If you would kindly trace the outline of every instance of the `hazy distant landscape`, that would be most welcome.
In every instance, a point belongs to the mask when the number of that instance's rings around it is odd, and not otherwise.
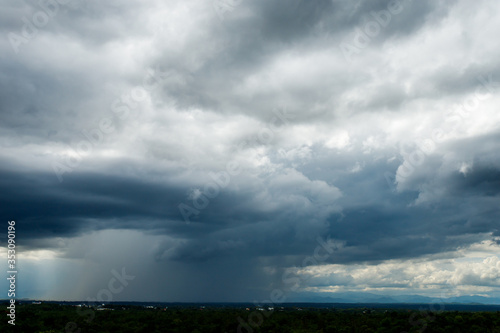
[[[438,309],[431,310],[428,304],[398,305],[364,304],[332,304],[288,303],[278,307],[257,306],[250,304],[221,303],[203,304],[159,303],[118,303],[99,305],[52,303],[20,305],[18,311],[20,324],[13,328],[2,322],[0,328],[4,332],[75,332],[124,333],[133,332],[156,333],[164,332],[193,333],[245,332],[314,333],[358,332],[363,333],[377,332],[381,333],[392,332],[396,333],[411,332],[452,332],[491,333],[500,331],[500,306],[467,306],[445,305],[446,310]]]

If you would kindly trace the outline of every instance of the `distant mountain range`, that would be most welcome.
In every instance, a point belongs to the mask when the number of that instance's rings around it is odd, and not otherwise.
[[[429,297],[417,295],[394,295],[390,296],[359,292],[343,292],[341,293],[335,293],[331,296],[319,295],[315,293],[303,293],[294,295],[286,300],[288,302],[301,302],[324,303],[437,303],[435,304],[444,303],[477,304],[487,304],[500,305],[500,298],[477,296],[464,296],[443,298],[435,297]]]
[[[500,298],[479,296],[475,295],[443,298],[435,297],[429,297],[418,295],[384,295],[361,292],[340,292],[338,293],[332,293],[327,295],[315,293],[298,293],[288,296],[281,305],[290,305],[294,303],[309,303],[318,305],[323,304],[319,307],[324,307],[327,303],[332,304],[343,304],[348,305],[350,304],[360,306],[363,304],[382,304],[380,305],[389,304],[394,305],[401,304],[404,308],[404,304],[435,304],[434,309],[440,310],[439,304],[476,305],[491,305],[496,307],[500,306]],[[165,304],[189,306],[203,304],[210,304],[220,306],[230,304],[236,306],[240,305],[251,306],[256,302],[157,302],[153,301],[149,302],[141,301],[117,301],[109,303],[126,304],[134,304],[138,305],[145,304]],[[43,302],[77,304],[87,302],[83,301],[55,301],[43,300]],[[31,302],[36,300],[26,299],[17,299],[18,302]],[[10,301],[7,299],[0,299],[0,303]]]

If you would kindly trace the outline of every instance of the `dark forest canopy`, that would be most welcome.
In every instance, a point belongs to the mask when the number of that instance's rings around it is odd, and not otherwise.
[[[138,305],[111,304],[96,306],[81,306],[44,303],[40,304],[22,304],[17,307],[16,318],[16,326],[7,325],[7,319],[0,322],[0,332],[79,332],[83,333],[90,332],[108,333],[123,332],[145,332],[149,333],[162,332],[202,333],[218,332],[306,332],[310,333],[357,332],[392,332],[396,333],[407,332],[500,332],[500,311],[430,311],[430,305],[421,305],[421,309],[395,309],[362,307],[354,308],[319,308],[291,306],[274,308],[247,308],[223,306],[183,306],[161,307]]]

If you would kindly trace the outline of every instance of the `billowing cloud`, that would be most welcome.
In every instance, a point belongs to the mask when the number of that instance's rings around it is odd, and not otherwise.
[[[20,256],[26,253],[25,272],[48,276],[42,285],[26,277],[24,297],[71,299],[94,297],[123,266],[137,278],[116,299],[244,301],[268,296],[273,287],[289,288],[282,274],[298,266],[309,278],[299,290],[316,292],[375,290],[379,292],[437,294],[445,285],[457,295],[497,294],[499,196],[500,192],[499,123],[500,50],[494,42],[499,26],[499,5],[493,0],[482,0],[472,5],[465,1],[244,1],[133,1],[127,2],[82,0],[20,3],[4,0],[0,30],[0,143],[0,211],[5,220],[16,220]],[[342,244],[321,261],[308,261],[318,245],[318,238]],[[492,243],[479,254],[473,249]],[[476,254],[469,266],[463,259]]]

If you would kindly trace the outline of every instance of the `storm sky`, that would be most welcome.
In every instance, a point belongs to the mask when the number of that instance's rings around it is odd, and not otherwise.
[[[105,1],[83,0],[35,1],[0,0],[0,210],[4,224],[1,241],[5,249],[8,220],[15,220],[19,268],[18,297],[79,301],[87,299],[153,301],[265,301],[277,289],[289,299],[315,296],[328,298],[344,292],[365,292],[383,295],[468,296],[500,297],[500,99],[498,95],[500,84],[500,5],[499,1],[370,0],[233,0]],[[109,285],[112,278],[124,272],[128,278],[119,291]],[[6,272],[6,258],[0,266]],[[7,291],[5,278],[0,286]]]

